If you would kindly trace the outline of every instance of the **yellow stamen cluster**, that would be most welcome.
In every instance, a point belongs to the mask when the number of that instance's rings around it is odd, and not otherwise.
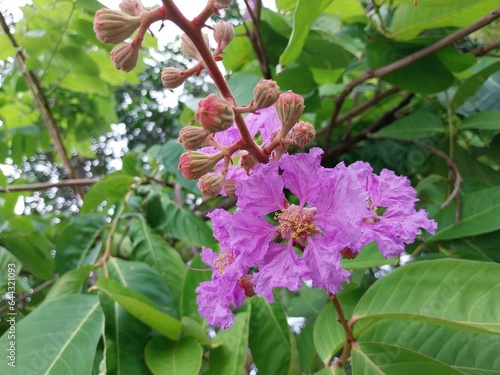
[[[294,210],[293,212],[287,211],[275,214],[275,218],[279,223],[280,230],[283,237],[298,241],[305,238],[310,235],[317,232],[317,228],[313,221],[314,212],[305,212],[301,210]]]
[[[223,253],[222,253],[213,261],[214,267],[218,269],[218,274],[222,274],[225,268],[231,264],[232,264],[233,260],[233,258],[229,253],[225,252]]]

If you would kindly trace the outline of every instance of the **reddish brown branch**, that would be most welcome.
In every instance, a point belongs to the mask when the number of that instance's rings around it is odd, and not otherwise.
[[[59,129],[54,117],[47,97],[37,76],[31,71],[26,69],[26,57],[11,32],[2,13],[0,11],[0,23],[11,44],[16,51],[15,59],[30,91],[33,95],[35,106],[41,117],[44,124],[47,129],[54,144],[55,149],[58,155],[61,159],[62,163],[70,178],[77,180],[78,176],[71,163],[61,137]],[[82,189],[76,188],[79,194],[83,199],[84,193]]]
[[[334,127],[339,124],[338,118],[342,106],[346,98],[352,91],[355,87],[361,84],[368,79],[373,78],[379,78],[391,73],[427,56],[428,56],[452,44],[473,32],[489,24],[500,17],[500,7],[470,25],[455,32],[447,36],[435,43],[392,63],[374,70],[367,70],[360,76],[349,83],[335,101],[335,108],[329,125],[326,131],[324,148],[325,152],[329,152],[330,140]]]
[[[347,363],[348,359],[351,355],[352,345],[355,341],[352,329],[348,322],[348,319],[346,318],[339,300],[335,294],[330,294],[329,296],[334,305],[335,309],[337,312],[339,322],[342,326],[344,330],[345,336],[345,344],[342,352],[338,360],[334,366],[337,367],[341,367]]]
[[[91,185],[99,181],[99,178],[88,178],[84,179],[72,179],[55,182],[36,183],[32,184],[18,185],[13,185],[5,187],[0,187],[0,193],[5,193],[17,191],[36,191],[43,190],[51,188],[74,187],[86,186]]]
[[[472,54],[478,57],[487,55],[489,52],[495,49],[500,48],[500,40],[495,41],[487,45],[482,46],[472,51]]]

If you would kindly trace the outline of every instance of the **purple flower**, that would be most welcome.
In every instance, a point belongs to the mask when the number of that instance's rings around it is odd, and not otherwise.
[[[362,228],[362,236],[361,243],[366,244],[375,240],[379,249],[386,258],[395,257],[404,251],[405,244],[413,243],[419,232],[420,227],[434,235],[438,224],[433,220],[428,219],[426,210],[415,211],[415,204],[418,200],[416,196],[416,191],[412,188],[408,179],[403,176],[396,176],[394,172],[385,169],[378,175],[374,174],[370,165],[363,162],[357,162],[348,167],[349,171],[355,173],[358,180],[367,192],[369,197],[367,204],[370,209],[370,214],[366,216]]]

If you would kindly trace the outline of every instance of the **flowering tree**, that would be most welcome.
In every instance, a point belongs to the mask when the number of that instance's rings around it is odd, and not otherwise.
[[[491,26],[500,15],[495,0],[428,3],[412,1],[360,3],[346,0],[276,0],[277,12],[263,7],[261,1],[244,1],[245,10],[229,0],[209,0],[194,19],[186,19],[173,0],[166,0],[148,10],[137,0],[123,0],[116,11],[83,1],[37,1],[23,9],[24,17],[12,30],[3,14],[1,39],[11,47],[3,49],[5,73],[1,93],[1,141],[8,144],[0,221],[4,300],[0,344],[9,353],[0,366],[2,374],[291,374],[397,374],[407,371],[430,374],[498,373],[499,273],[500,196],[498,99],[499,59],[493,52],[500,47],[497,30]],[[147,32],[159,33],[168,21],[180,27],[179,48],[157,75],[165,89],[172,90],[201,78],[215,88],[179,115],[179,139],[129,151],[122,159],[122,168],[97,179],[77,173],[81,158],[92,158],[75,124],[96,121],[118,122],[108,113],[115,104],[108,95],[127,79],[138,85],[137,72],[144,68],[142,52],[157,57]],[[49,152],[52,147],[68,178],[44,183],[20,184],[15,167],[36,148]],[[51,209],[30,211],[27,191],[74,186],[75,208],[72,214]],[[49,52],[39,44],[56,33],[60,37]],[[58,111],[58,94],[67,100]]]

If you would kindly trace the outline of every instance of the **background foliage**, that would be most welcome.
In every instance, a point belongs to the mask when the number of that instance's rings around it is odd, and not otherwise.
[[[0,36],[0,266],[0,293],[7,293],[8,264],[16,264],[16,368],[9,367],[4,355],[0,363],[1,374],[265,374],[435,374],[491,374],[500,372],[500,281],[500,83],[500,11],[496,0],[463,1],[459,0],[419,1],[416,7],[411,0],[361,2],[349,0],[276,0],[277,12],[263,7],[257,24],[242,19],[235,4],[224,16],[235,22],[237,38],[227,47],[223,65],[238,103],[249,103],[254,85],[262,77],[276,79],[282,91],[291,90],[306,97],[305,118],[317,126],[316,145],[324,148],[324,166],[364,159],[377,169],[388,168],[409,177],[419,193],[420,203],[440,225],[435,236],[422,236],[400,259],[385,260],[371,244],[359,257],[343,264],[353,275],[338,297],[355,330],[351,365],[342,369],[329,367],[346,342],[334,308],[324,291],[304,287],[296,293],[279,290],[272,305],[255,296],[245,302],[231,328],[216,332],[197,313],[194,289],[209,276],[199,258],[200,246],[217,247],[205,214],[215,207],[231,207],[235,201],[221,197],[204,201],[194,182],[185,180],[176,168],[183,147],[175,140],[181,126],[193,123],[195,99],[215,90],[203,76],[186,83],[179,105],[169,109],[159,76],[163,66],[190,66],[177,52],[178,43],[159,47],[155,38],[145,40],[144,61],[129,75],[115,70],[109,58],[110,47],[99,43],[93,32],[93,15],[102,5],[92,0],[36,0],[22,8],[23,17],[15,22],[6,11],[2,13],[8,27]],[[0,329],[7,332],[8,297],[2,295]],[[10,346],[6,332],[0,339],[2,351]]]

